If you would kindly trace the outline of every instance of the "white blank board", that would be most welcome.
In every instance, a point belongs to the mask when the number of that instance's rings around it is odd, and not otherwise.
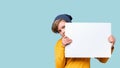
[[[111,23],[84,23],[80,22],[78,23],[72,22],[74,23],[66,23],[65,26],[65,35],[71,39],[72,39],[72,43],[66,46],[65,49],[65,57],[70,57],[79,58],[84,57],[82,58],[87,57],[92,57],[90,58],[99,57],[111,57],[111,45],[108,40],[108,38],[111,34]]]

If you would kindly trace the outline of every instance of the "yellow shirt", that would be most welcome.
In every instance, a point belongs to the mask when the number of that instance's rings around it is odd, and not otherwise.
[[[90,58],[65,58],[65,49],[63,45],[62,44],[62,40],[61,39],[59,40],[58,41],[55,47],[55,58],[56,68],[90,68]],[[105,63],[108,59],[109,58],[97,58],[99,61]]]

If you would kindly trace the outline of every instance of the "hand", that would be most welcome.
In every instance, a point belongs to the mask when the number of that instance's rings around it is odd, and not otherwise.
[[[62,39],[62,43],[64,46],[68,45],[73,41],[71,39],[66,36],[65,35]]]
[[[108,40],[111,44],[112,42],[112,47],[114,47],[115,39],[111,34],[108,38]]]

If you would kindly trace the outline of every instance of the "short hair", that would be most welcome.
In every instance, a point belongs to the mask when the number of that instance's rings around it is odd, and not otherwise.
[[[58,31],[58,27],[59,23],[63,20],[66,22],[71,22],[72,18],[71,15],[65,14],[61,14],[57,16],[54,21],[52,25],[52,28],[51,28],[54,33],[60,33]]]
[[[58,27],[59,23],[64,19],[57,19],[59,20],[55,20],[52,25],[52,30],[54,33],[58,33]]]

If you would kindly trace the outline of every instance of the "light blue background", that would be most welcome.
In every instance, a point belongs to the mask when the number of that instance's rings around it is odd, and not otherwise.
[[[100,63],[99,61],[95,59],[91,59],[91,68],[113,68],[117,66],[117,68],[119,68],[120,66],[120,41],[120,23],[120,10],[119,5],[120,7],[120,1],[118,0],[1,0],[0,3],[0,68],[55,68],[54,57],[54,46],[56,42],[60,37],[60,36],[55,34],[51,32],[51,26],[53,21],[56,16],[56,15],[60,14],[65,13],[69,14],[73,16],[73,21],[78,22],[111,22],[112,24],[112,34],[115,36],[116,40],[115,49],[110,60],[105,64]]]

